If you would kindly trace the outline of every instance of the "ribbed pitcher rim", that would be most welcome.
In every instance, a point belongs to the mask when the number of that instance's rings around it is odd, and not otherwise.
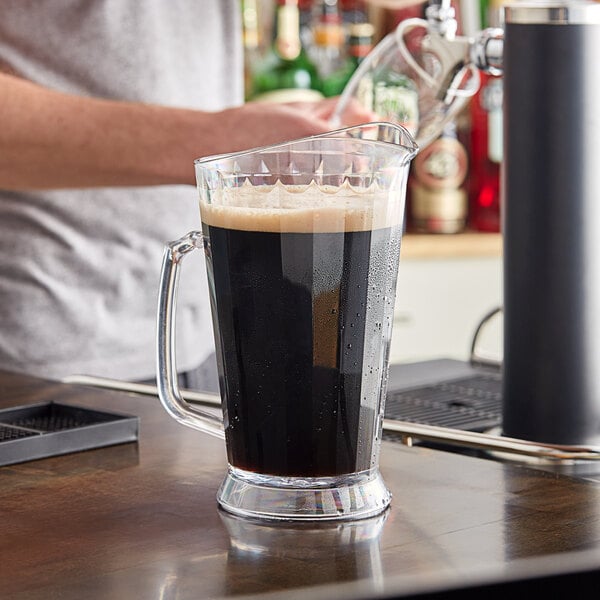
[[[411,159],[419,152],[419,147],[411,133],[403,126],[395,123],[384,121],[377,121],[346,127],[318,134],[239,151],[206,156],[195,159],[193,164],[200,167],[225,159],[229,160],[267,151],[274,151],[278,149],[302,144],[313,140],[326,139],[353,139],[344,135],[353,130],[364,130],[376,128],[385,128],[398,131],[400,135],[401,143],[397,143],[384,140],[377,140],[353,138],[371,145],[400,148],[406,152],[406,159]]]

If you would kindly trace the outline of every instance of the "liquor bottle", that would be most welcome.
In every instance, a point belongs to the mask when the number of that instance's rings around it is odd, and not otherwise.
[[[305,49],[309,50],[313,45],[313,27],[315,3],[314,0],[298,0],[299,14],[299,24],[301,44]]]
[[[253,94],[252,83],[252,68],[261,57],[260,41],[261,41],[260,29],[258,19],[258,11],[257,0],[242,0],[241,2],[243,33],[244,61],[244,91],[246,100],[250,98]]]
[[[362,61],[369,53],[373,49],[375,28],[370,22],[357,22],[350,25],[348,29],[348,63],[351,76],[358,67]]]
[[[366,0],[340,0],[340,6],[343,23],[348,25],[348,27],[354,24],[364,23],[368,22],[368,8]]]
[[[362,61],[369,53],[373,47],[373,41],[374,29],[373,25],[367,22],[360,22],[349,25],[347,55],[341,65],[327,77],[322,78],[322,91],[325,96],[335,96],[341,94],[352,76]]]
[[[485,74],[481,75],[482,86],[479,92],[471,101],[471,143],[470,204],[470,225],[474,230],[489,232],[500,232],[500,167],[502,159],[502,79]]]
[[[471,99],[470,106],[471,111],[470,162],[470,226],[475,230],[487,232],[500,232],[500,175],[502,159],[502,133],[503,123],[502,112],[503,82],[502,77],[482,73],[480,91]],[[487,19],[483,26],[501,27],[501,12],[498,0],[493,0],[489,3],[485,0],[481,3]]]
[[[275,13],[274,36],[273,42],[267,54],[254,68],[252,74],[252,100],[283,102],[310,100],[321,98],[320,83],[315,66],[308,56],[302,44],[300,34],[300,14],[298,0],[278,0]]]
[[[333,96],[340,93],[340,76],[346,66],[345,37],[341,15],[337,0],[320,0],[316,7],[316,14],[313,29],[313,43],[309,55],[316,67],[321,84],[321,90],[324,96]]]
[[[409,220],[411,229],[416,232],[450,234],[459,233],[465,229],[468,213],[468,195],[465,183],[468,167],[468,156],[465,148],[458,138],[455,123],[450,121],[439,138],[421,150],[413,162],[409,183],[410,188]]]
[[[374,77],[374,108],[376,113],[380,115],[391,115],[394,120],[404,125],[412,134],[416,134],[419,120],[418,93],[416,86],[412,79],[406,75],[393,72],[389,72],[380,77]]]
[[[403,125],[414,135],[417,131],[419,122],[419,96],[417,88],[414,82],[402,69],[395,68],[394,64],[383,62],[364,74],[358,83],[355,94],[358,100],[369,110],[377,114],[380,120],[389,121]]]

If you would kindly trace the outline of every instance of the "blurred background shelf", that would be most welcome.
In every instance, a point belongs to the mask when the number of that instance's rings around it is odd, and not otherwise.
[[[502,252],[502,239],[499,233],[464,232],[457,234],[448,235],[440,234],[421,234],[409,233],[405,234],[402,244],[401,257],[407,259],[446,258],[469,257],[500,257]]]

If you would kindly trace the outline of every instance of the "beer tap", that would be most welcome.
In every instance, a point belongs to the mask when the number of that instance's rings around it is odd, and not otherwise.
[[[450,0],[431,0],[425,11],[425,19],[407,19],[400,23],[395,32],[398,47],[406,62],[432,89],[436,89],[438,99],[448,103],[456,96],[472,96],[479,83],[479,72],[473,67],[474,62],[471,58],[471,48],[473,41],[467,37],[457,35],[458,25]],[[413,28],[423,28],[425,32],[420,47],[421,60],[417,60],[409,49],[405,39]],[[463,83],[465,78],[475,79],[466,89]]]
[[[502,60],[504,31],[500,28],[486,28],[473,37],[457,35],[458,27],[455,10],[450,0],[430,0],[425,10],[425,19],[408,19],[400,23],[395,32],[398,47],[408,65],[432,88],[436,88],[438,99],[449,104],[456,96],[471,97],[479,87],[479,71],[496,76],[502,75]],[[417,60],[410,51],[406,42],[407,34],[416,27],[422,27],[427,31],[422,39],[420,50],[421,60]],[[470,82],[465,85],[465,79]]]
[[[421,149],[437,138],[446,124],[456,116],[470,97],[476,93],[480,85],[480,71],[471,58],[472,39],[457,34],[458,26],[455,16],[455,11],[449,0],[431,0],[426,10],[426,18],[412,18],[403,20],[395,30],[386,35],[362,62],[344,89],[333,115],[332,124],[339,125],[342,121],[342,116],[351,98],[355,98],[372,110],[378,104],[376,96],[386,77],[392,88],[398,80],[410,81],[418,96],[418,125],[415,137]],[[394,103],[384,102],[389,110],[375,110],[381,119],[404,125],[402,112],[396,113],[393,109]]]
[[[473,64],[480,70],[493,75],[502,75],[503,28],[487,28],[477,33],[476,37],[470,37],[457,35],[458,25],[455,10],[450,0],[430,0],[425,10],[425,18],[427,25],[428,35],[424,41],[423,47],[438,57],[442,64],[442,72],[446,74],[442,79],[448,81],[448,88],[452,89],[451,81],[454,74],[467,65]]]

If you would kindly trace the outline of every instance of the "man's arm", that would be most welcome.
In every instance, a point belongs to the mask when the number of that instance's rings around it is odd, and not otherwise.
[[[317,103],[286,105],[252,103],[218,112],[205,112],[139,103],[105,100],[60,93],[0,72],[0,189],[76,188],[106,186],[128,186],[194,183],[193,159],[203,156],[230,152],[325,132],[331,129],[328,120],[335,106],[336,98]],[[373,116],[354,105],[345,122],[350,125],[368,121]]]

